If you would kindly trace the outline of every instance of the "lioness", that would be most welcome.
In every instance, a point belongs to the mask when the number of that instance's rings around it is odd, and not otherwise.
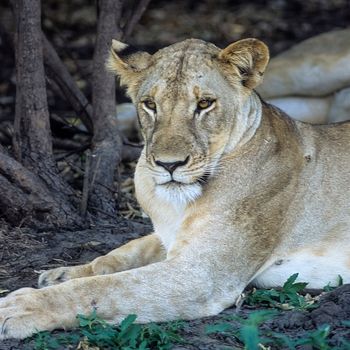
[[[298,120],[310,122],[316,124],[323,124],[348,120],[350,116],[350,28],[330,31],[305,40],[274,57],[270,62],[264,76],[264,82],[256,89],[262,97],[283,110],[292,117]]]
[[[109,321],[118,322],[130,313],[137,314],[139,322],[191,319],[216,314],[234,303],[249,282],[266,287],[280,286],[292,273],[298,272],[301,280],[309,282],[310,288],[319,288],[329,283],[334,284],[338,275],[350,283],[350,151],[350,123],[317,127],[291,120],[279,110],[263,102],[253,89],[261,82],[269,57],[267,46],[257,39],[240,40],[222,50],[207,42],[191,39],[166,47],[153,55],[143,52],[134,52],[127,45],[114,41],[108,65],[120,78],[138,109],[139,119],[146,145],[136,168],[135,180],[137,199],[153,221],[154,233],[133,241],[86,265],[54,269],[43,273],[39,279],[40,289],[21,289],[0,300],[1,338],[24,338],[36,331],[49,330],[60,327],[69,328],[76,325],[76,313],[88,314],[95,308],[99,315]]]

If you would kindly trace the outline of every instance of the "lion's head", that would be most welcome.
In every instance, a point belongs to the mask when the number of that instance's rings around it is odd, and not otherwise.
[[[247,39],[236,42],[222,50],[212,44],[196,39],[189,39],[162,49],[152,55],[134,50],[125,44],[114,40],[107,67],[119,76],[122,84],[127,86],[127,90],[137,109],[141,128],[145,142],[145,156],[147,166],[150,170],[156,186],[156,192],[166,198],[187,201],[193,200],[201,194],[202,185],[214,172],[216,165],[222,154],[233,150],[242,140],[256,118],[255,106],[250,100],[252,89],[260,83],[269,58],[268,50],[265,44],[256,39]]]

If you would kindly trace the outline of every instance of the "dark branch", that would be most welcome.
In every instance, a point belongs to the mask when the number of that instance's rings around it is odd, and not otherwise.
[[[127,40],[129,38],[133,31],[136,25],[139,21],[147,8],[151,0],[139,0],[137,5],[130,18],[127,22],[124,29],[123,30],[123,34],[122,38],[123,40]]]

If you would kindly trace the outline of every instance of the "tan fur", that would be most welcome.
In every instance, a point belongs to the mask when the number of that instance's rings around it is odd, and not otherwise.
[[[146,145],[138,163],[135,176],[136,192],[139,202],[154,224],[154,234],[134,241],[86,265],[47,271],[38,279],[42,289],[22,289],[0,300],[1,338],[23,338],[38,330],[74,327],[77,313],[89,313],[94,307],[99,315],[109,321],[118,322],[130,313],[137,314],[139,322],[197,318],[216,314],[234,303],[249,282],[264,286],[280,286],[292,273],[299,272],[301,280],[308,281],[311,288],[319,288],[329,283],[334,284],[339,273],[346,283],[350,281],[349,257],[350,253],[350,209],[348,175],[350,171],[350,154],[348,150],[350,135],[350,124],[317,127],[293,121],[280,111],[262,102],[252,88],[260,83],[268,60],[268,51],[265,45],[253,38],[232,44],[223,50],[203,41],[190,39],[170,46],[153,54],[128,53],[126,45],[114,43],[108,66],[126,85],[137,108]],[[200,110],[197,105],[203,99],[210,102],[206,110]],[[164,167],[178,162],[171,172]]]

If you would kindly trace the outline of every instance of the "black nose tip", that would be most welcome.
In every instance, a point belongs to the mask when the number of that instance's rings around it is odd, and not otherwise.
[[[181,161],[169,162],[164,162],[157,160],[155,160],[155,163],[159,166],[163,167],[164,168],[172,174],[175,170],[177,167],[182,166],[188,163],[189,159],[189,155],[185,160]]]

